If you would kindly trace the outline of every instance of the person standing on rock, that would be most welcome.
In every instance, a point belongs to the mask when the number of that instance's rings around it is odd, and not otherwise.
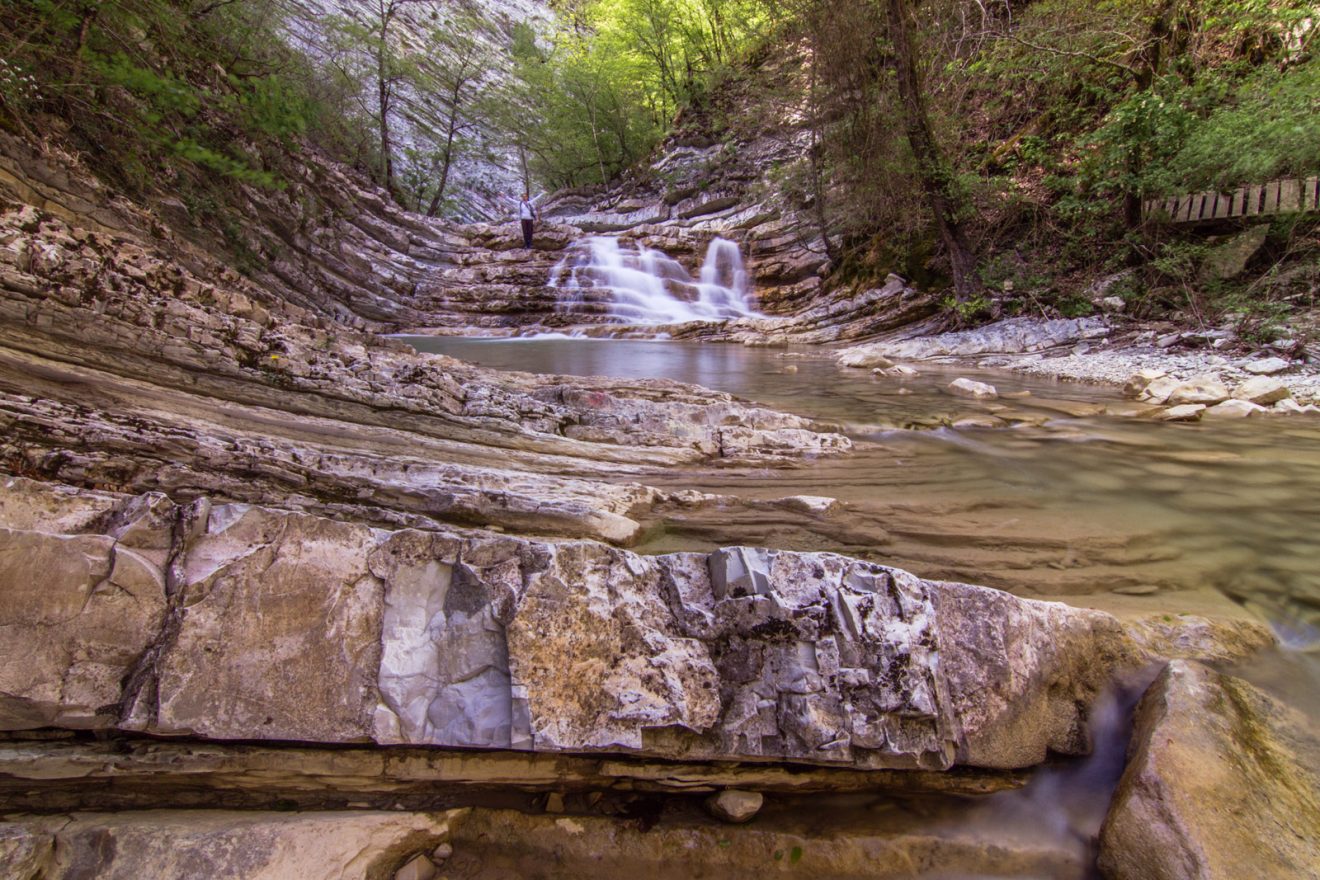
[[[524,248],[529,249],[533,248],[533,237],[534,221],[539,220],[539,211],[533,203],[529,191],[525,191],[519,203],[519,216],[524,244]]]

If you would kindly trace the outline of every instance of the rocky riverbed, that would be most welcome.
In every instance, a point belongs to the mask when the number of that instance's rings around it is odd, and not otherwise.
[[[0,628],[0,869],[14,877],[430,877],[763,875],[870,876],[1086,876],[1097,859],[1111,877],[1213,876],[1248,844],[1282,877],[1304,877],[1316,854],[1314,734],[1285,706],[1204,662],[1226,667],[1274,649],[1271,629],[1245,612],[1114,614],[911,573],[878,560],[816,550],[742,546],[649,555],[630,550],[673,510],[726,527],[750,510],[773,509],[813,523],[847,509],[792,487],[807,462],[851,456],[854,443],[836,427],[679,382],[504,373],[413,350],[380,332],[416,327],[508,333],[599,321],[559,311],[543,280],[556,252],[585,229],[623,231],[680,250],[721,231],[750,242],[768,318],[687,328],[690,335],[752,342],[821,341],[930,329],[931,301],[899,280],[836,300],[812,298],[824,266],[801,220],[742,203],[736,166],[725,175],[730,192],[673,190],[656,207],[645,193],[563,197],[533,254],[514,250],[511,229],[433,223],[405,215],[347,171],[316,160],[288,192],[251,192],[250,272],[238,273],[177,205],[133,206],[81,175],[74,159],[0,140]],[[1102,739],[1121,751],[1125,725],[1096,726],[1108,693],[1151,681],[1121,782],[1122,760],[1096,790],[1119,790],[1099,840],[1101,812],[1043,839],[1001,826],[988,832],[977,815],[1030,792],[1060,763],[1076,768]],[[698,468],[727,478],[783,476],[780,497],[750,499],[683,488],[683,473]],[[1260,829],[1230,839],[1208,807],[1247,791]],[[671,180],[704,174],[712,144]],[[1168,730],[1187,729],[1184,750],[1167,750]]]

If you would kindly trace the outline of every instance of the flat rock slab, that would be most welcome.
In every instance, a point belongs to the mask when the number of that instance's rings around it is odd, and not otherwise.
[[[100,880],[193,880],[289,880],[293,878],[324,878],[328,880],[373,880],[390,877],[407,862],[445,842],[457,812],[426,813],[346,811],[327,813],[302,813],[157,810],[107,814],[87,813],[22,819],[0,824],[0,875],[7,877],[39,877],[43,880],[73,880],[94,877]]]
[[[480,531],[389,531],[253,506],[200,501],[175,511],[169,560],[132,557],[160,607],[101,678],[105,711],[80,725],[227,740],[291,740],[326,744],[363,742],[558,752],[611,751],[690,760],[770,759],[866,768],[1026,767],[1043,761],[1046,752],[1085,753],[1088,704],[1118,669],[1137,662],[1137,649],[1110,615],[961,584],[929,582],[897,569],[829,553],[793,553],[746,547],[649,557],[590,541],[536,541]],[[105,572],[114,534],[47,534],[27,505],[27,542],[88,544],[91,562],[72,571],[52,566],[46,590],[24,593],[17,568],[0,586],[20,638],[45,639],[58,656],[81,656],[94,641],[86,632],[38,627],[37,617],[64,618],[69,596],[82,596]],[[83,700],[66,707],[56,686],[67,667],[57,664],[31,669],[25,690],[10,699],[11,727],[28,726],[23,711],[54,718],[85,709]],[[139,497],[119,497],[129,532],[151,509]]]
[[[1194,662],[1171,661],[1139,705],[1130,758],[1101,835],[1100,866],[1110,880],[1238,880],[1251,877],[1291,880],[1315,879],[1320,861],[1320,740],[1306,719],[1242,681]]]
[[[1038,351],[1105,336],[1109,332],[1105,320],[1094,318],[1042,320],[1030,318],[1015,318],[973,329],[898,341],[873,343],[844,349],[837,356],[842,366],[871,367],[886,359],[909,360],[989,354],[1012,354]]]

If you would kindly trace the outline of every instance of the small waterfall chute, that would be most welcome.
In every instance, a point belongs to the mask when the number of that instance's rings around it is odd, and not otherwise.
[[[602,310],[611,321],[635,325],[653,325],[725,320],[757,314],[749,303],[749,282],[738,245],[720,237],[710,242],[696,280],[680,263],[657,249],[638,244],[634,249],[624,246],[615,237],[591,236],[574,243],[551,272],[549,286],[565,293],[559,308],[568,310],[590,303]]]

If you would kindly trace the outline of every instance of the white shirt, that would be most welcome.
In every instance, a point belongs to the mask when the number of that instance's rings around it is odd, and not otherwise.
[[[528,200],[520,200],[519,213],[520,219],[526,219],[528,220],[535,219],[535,210],[533,204]]]

